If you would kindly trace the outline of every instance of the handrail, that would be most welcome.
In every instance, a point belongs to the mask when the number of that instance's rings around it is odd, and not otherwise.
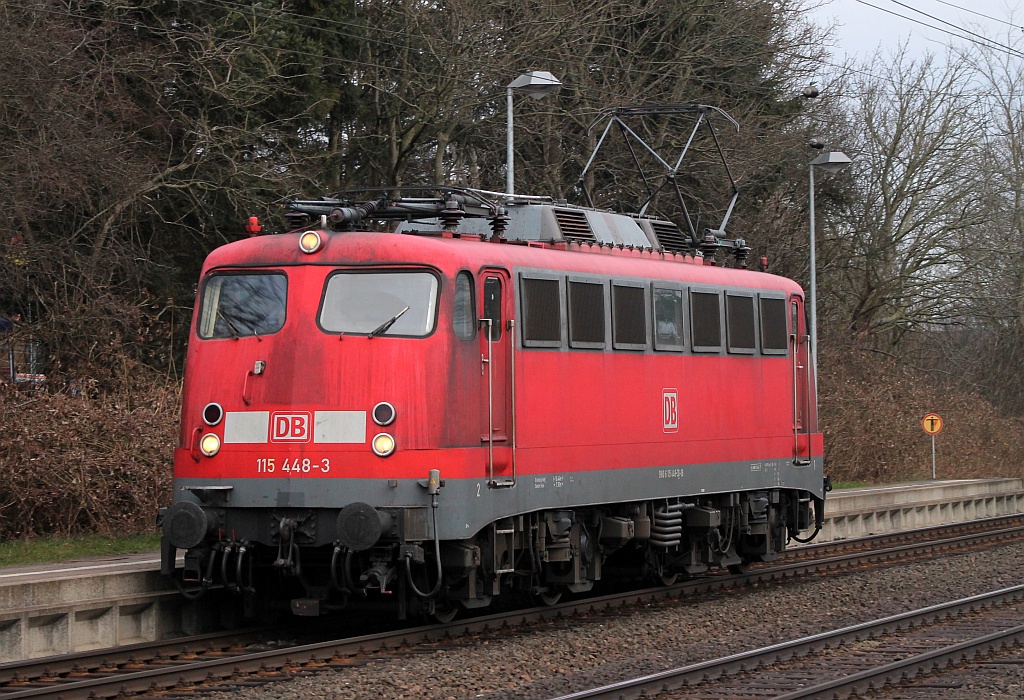
[[[512,474],[510,482],[506,482],[508,487],[512,487],[516,485],[517,471],[517,443],[516,420],[516,388],[515,355],[516,346],[515,337],[515,319],[508,319],[508,335],[510,342],[510,376],[511,412],[511,458]]]
[[[489,485],[494,486],[494,451],[493,406],[493,371],[492,334],[493,320],[489,318],[479,319],[479,323],[486,326],[487,342],[487,357],[481,356],[481,374],[484,375],[484,365],[487,369],[488,407],[488,432],[489,474]]]
[[[798,373],[797,368],[799,349],[798,336],[795,331],[789,336],[792,347],[792,404],[792,426],[794,438],[794,460],[799,459],[799,420],[798,413],[799,409],[798,382]]]
[[[794,465],[803,466],[811,464],[810,433],[809,394],[809,380],[805,378],[805,389],[802,398],[799,391],[798,374],[800,335],[792,334],[794,352],[793,353],[793,405],[794,419],[793,423],[794,437]],[[808,436],[807,448],[808,454],[806,459],[801,457],[799,438],[801,424],[804,429],[804,433]],[[805,403],[802,422],[798,416],[798,407],[801,400]],[[809,374],[809,362],[805,361],[804,366],[805,375]],[[804,335],[805,342],[809,342],[809,336]]]

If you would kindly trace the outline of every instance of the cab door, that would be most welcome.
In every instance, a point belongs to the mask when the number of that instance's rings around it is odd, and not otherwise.
[[[487,465],[489,485],[493,487],[514,485],[515,479],[514,465],[515,425],[513,408],[515,323],[512,314],[512,291],[509,273],[501,269],[484,269],[478,277],[481,370],[483,401],[486,412],[480,443],[487,447]]]
[[[816,408],[812,403],[812,388],[814,384],[810,338],[807,330],[802,297],[794,295],[790,300],[790,353],[792,365],[793,385],[793,423],[794,445],[794,464],[811,464],[811,436]]]

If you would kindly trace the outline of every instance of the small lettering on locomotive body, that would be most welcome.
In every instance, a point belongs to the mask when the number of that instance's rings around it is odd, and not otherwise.
[[[684,478],[684,468],[672,468],[670,469],[659,469],[658,474],[658,479],[667,479]]]
[[[286,458],[282,461],[275,458],[256,458],[256,472],[266,474],[278,473],[291,475],[306,474],[313,472],[319,472],[325,474],[330,472],[331,464],[328,458],[317,459],[303,458]]]

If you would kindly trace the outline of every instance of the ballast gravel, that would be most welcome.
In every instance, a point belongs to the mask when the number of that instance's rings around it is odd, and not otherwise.
[[[461,641],[435,651],[379,661],[232,692],[204,693],[211,699],[284,700],[396,698],[514,700],[552,697],[863,622],[926,606],[1024,583],[1024,543],[868,571],[837,572],[732,591],[699,601],[669,600],[630,610],[590,615],[581,619],[537,623],[529,628]],[[933,677],[928,688],[888,690],[884,697],[913,699],[941,696],[944,700],[1017,699],[1024,697],[1024,664],[1010,661],[943,676],[939,691]],[[1013,652],[1006,658],[1021,662],[1024,652]]]

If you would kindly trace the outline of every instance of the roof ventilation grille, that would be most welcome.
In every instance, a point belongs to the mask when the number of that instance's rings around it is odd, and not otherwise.
[[[554,213],[561,234],[567,240],[583,241],[592,242],[596,240],[595,236],[589,225],[585,212],[581,210],[563,209],[555,208]]]
[[[691,248],[688,242],[678,227],[674,223],[663,221],[651,221],[652,227],[663,250],[667,252],[684,253],[690,252]]]

